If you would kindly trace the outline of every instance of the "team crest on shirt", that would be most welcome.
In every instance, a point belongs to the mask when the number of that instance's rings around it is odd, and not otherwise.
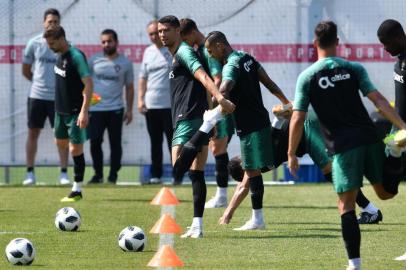
[[[119,73],[120,69],[121,71],[121,66],[117,64],[115,65],[114,66],[114,70],[117,72],[115,73]]]
[[[403,84],[404,82],[403,75],[397,74],[395,71],[393,75],[394,80],[399,82]]]
[[[65,69],[67,65],[67,59],[64,59],[62,62],[62,68],[64,68]]]

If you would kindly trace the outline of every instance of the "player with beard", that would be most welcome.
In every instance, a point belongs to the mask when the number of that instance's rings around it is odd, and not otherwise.
[[[74,181],[72,189],[69,195],[61,200],[63,202],[73,202],[82,199],[82,194],[81,190],[85,169],[85,162],[83,150],[83,145],[87,138],[86,129],[88,122],[88,112],[93,91],[93,83],[88,65],[84,53],[67,42],[64,29],[60,26],[51,26],[46,29],[43,35],[50,49],[59,54],[54,68],[56,84],[55,91],[55,122],[54,133],[57,145],[61,147],[69,148],[71,154],[74,162]]]
[[[103,51],[95,54],[89,60],[89,66],[94,85],[95,92],[100,95],[102,101],[90,107],[89,122],[89,128],[90,148],[95,174],[88,183],[91,184],[103,183],[103,156],[102,145],[105,129],[107,129],[109,138],[110,148],[110,171],[107,181],[112,184],[116,183],[119,171],[121,167],[122,147],[122,125],[124,120],[126,125],[130,124],[133,118],[134,83],[133,66],[130,60],[122,54],[116,51],[119,43],[117,33],[111,29],[105,29],[101,34],[100,38]],[[125,105],[123,99],[123,88],[125,88]]]

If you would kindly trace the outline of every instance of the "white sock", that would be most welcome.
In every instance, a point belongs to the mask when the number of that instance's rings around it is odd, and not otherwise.
[[[73,182],[72,191],[77,192],[81,192],[81,190],[82,182]]]
[[[193,217],[192,226],[190,227],[197,227],[202,228],[203,226],[203,218],[199,217]]]
[[[370,202],[366,207],[362,209],[364,211],[362,212],[367,212],[371,214],[375,214],[377,213],[379,209],[378,208],[374,206],[372,202]]]
[[[213,124],[209,121],[204,121],[199,129],[201,131],[208,134],[213,128],[216,125],[214,124]]]
[[[357,269],[358,270],[362,269],[361,268],[361,259],[359,258],[355,258],[353,259],[349,259],[349,266]]]
[[[191,227],[197,227],[202,228],[202,217],[193,217],[193,219]]]
[[[264,222],[263,217],[263,213],[262,209],[252,209],[252,216],[251,220],[256,223],[262,223]]]
[[[215,197],[220,198],[218,197],[223,197],[227,198],[227,187],[223,188],[221,187],[217,187],[217,189]]]

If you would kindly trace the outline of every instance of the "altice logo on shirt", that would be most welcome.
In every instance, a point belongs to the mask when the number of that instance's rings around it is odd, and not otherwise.
[[[318,83],[319,85],[322,89],[326,89],[329,87],[335,87],[334,81],[335,82],[341,81],[343,80],[347,80],[351,78],[350,74],[348,73],[346,74],[337,74],[332,77],[329,78],[328,76],[322,77],[320,78]]]

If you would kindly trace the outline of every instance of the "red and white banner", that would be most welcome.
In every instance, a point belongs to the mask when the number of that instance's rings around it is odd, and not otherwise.
[[[255,56],[258,61],[265,63],[269,62],[280,63],[289,63],[312,62],[317,61],[317,53],[312,44],[234,44],[233,48],[237,50],[243,50]],[[384,49],[382,45],[378,44],[346,44],[338,46],[338,56],[354,61],[367,62],[394,62],[394,60]],[[0,64],[22,63],[22,56],[25,45],[18,45],[14,46],[0,45]],[[132,45],[121,45],[120,49],[133,63],[141,63],[143,52],[148,45],[142,44],[134,44]],[[100,45],[77,45],[88,57],[101,49]]]

